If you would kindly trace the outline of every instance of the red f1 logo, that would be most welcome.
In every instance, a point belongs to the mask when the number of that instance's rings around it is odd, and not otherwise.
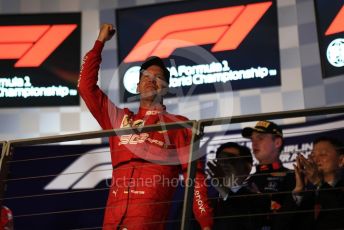
[[[326,31],[325,34],[326,36],[331,35],[337,33],[344,32],[344,5],[343,5],[338,13],[332,22],[329,27]]]
[[[152,55],[160,56],[161,58],[165,58],[171,55],[175,49],[193,45],[198,45],[215,44],[210,51],[215,52],[230,50],[235,50],[241,43],[262,17],[272,4],[272,1],[267,2],[244,5],[194,12],[166,16],[156,21],[146,32],[134,47],[124,60],[124,62],[133,62],[142,61]],[[168,41],[177,41],[172,43]],[[184,42],[176,42],[178,41],[186,41]]]
[[[34,25],[12,26],[0,26],[0,59],[19,59],[14,66],[17,67],[36,67],[40,66],[63,41],[77,28],[77,24],[67,24],[65,25]]]

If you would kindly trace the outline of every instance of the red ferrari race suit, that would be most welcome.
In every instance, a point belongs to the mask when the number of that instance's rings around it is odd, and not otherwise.
[[[103,224],[103,229],[164,229],[166,220],[176,186],[174,182],[178,181],[180,169],[184,174],[185,179],[191,134],[189,129],[183,128],[164,131],[132,134],[119,136],[114,136],[109,138],[113,170],[112,183],[109,193]],[[93,49],[88,52],[84,58],[78,85],[79,92],[90,111],[103,129],[112,129],[130,127],[139,127],[153,124],[186,121],[188,118],[167,113],[164,107],[150,110],[140,108],[137,114],[126,108],[122,109],[113,104],[97,85],[98,76],[101,60],[101,53],[104,45],[101,41],[96,41]],[[199,163],[195,182],[195,190],[193,204],[193,210],[196,218],[202,227],[213,227],[212,210],[207,198],[207,189],[204,182],[205,178],[202,164]],[[167,164],[151,163],[160,162],[180,162],[176,164]]]
[[[0,226],[0,230],[13,230],[13,216],[12,212],[9,208],[5,206],[1,206],[1,211]]]

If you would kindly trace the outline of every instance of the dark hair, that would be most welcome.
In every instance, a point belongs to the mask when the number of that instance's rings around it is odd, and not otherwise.
[[[234,148],[238,150],[239,152],[239,156],[245,161],[250,164],[252,164],[253,160],[251,152],[249,148],[245,146],[237,144],[238,143],[232,142],[227,142],[219,146],[216,152],[216,158],[222,152],[223,152],[224,149],[229,148]]]
[[[338,155],[344,154],[343,148],[344,150],[344,145],[342,141],[338,139],[333,137],[323,136],[314,140],[313,143],[314,145],[319,143],[320,142],[327,142],[334,146]]]

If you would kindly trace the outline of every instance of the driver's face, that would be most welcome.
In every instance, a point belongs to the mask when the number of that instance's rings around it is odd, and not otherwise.
[[[167,85],[163,70],[158,66],[154,65],[152,65],[145,70],[141,73],[140,80],[137,86],[137,90],[141,95],[141,97],[147,98],[152,97],[156,97],[154,96],[159,95],[163,96],[164,95],[167,88]]]

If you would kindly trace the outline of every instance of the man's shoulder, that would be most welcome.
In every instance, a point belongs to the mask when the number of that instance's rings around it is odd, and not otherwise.
[[[335,187],[338,188],[342,188],[344,192],[344,178],[341,178],[336,182]]]
[[[133,115],[134,115],[134,112],[128,108],[127,107],[121,108],[122,107],[117,107],[118,110],[122,110],[124,113],[130,115],[128,114]]]
[[[176,114],[166,113],[165,116],[168,120],[168,122],[180,122],[187,121],[190,120],[186,117],[181,115]]]

